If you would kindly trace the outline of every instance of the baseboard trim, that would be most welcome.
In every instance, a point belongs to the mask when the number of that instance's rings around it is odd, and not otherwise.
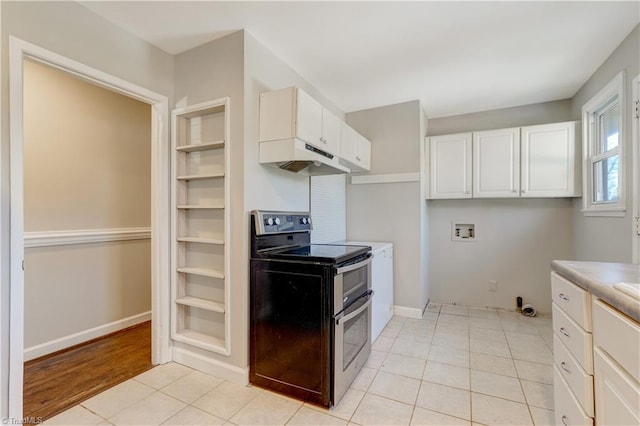
[[[215,360],[193,352],[183,348],[173,347],[173,361],[217,377],[221,378],[230,382],[244,386],[248,385],[248,368],[241,368]]]
[[[151,320],[151,310],[143,313],[132,316],[103,325],[79,332],[24,349],[24,361],[28,361],[78,344],[130,327]]]
[[[422,318],[424,309],[416,308],[412,308],[401,306],[394,305],[393,310],[395,315],[409,318],[420,319]]]

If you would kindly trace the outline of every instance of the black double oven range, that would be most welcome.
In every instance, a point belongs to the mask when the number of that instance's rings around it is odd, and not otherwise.
[[[371,247],[330,244],[310,244],[311,221],[309,213],[293,212],[253,211],[251,215],[250,305],[250,382],[254,384],[326,406],[337,404],[366,361],[371,351]]]

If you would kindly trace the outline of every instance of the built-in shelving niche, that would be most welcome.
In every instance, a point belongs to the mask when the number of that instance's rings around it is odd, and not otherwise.
[[[174,186],[172,196],[172,340],[222,354],[229,355],[229,244],[227,238],[229,234],[229,126],[229,98],[224,98],[213,101],[176,109],[172,113],[172,170]]]

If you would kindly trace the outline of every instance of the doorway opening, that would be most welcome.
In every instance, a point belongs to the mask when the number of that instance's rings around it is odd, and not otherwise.
[[[66,346],[110,333],[115,329],[128,327],[151,319],[151,364],[161,364],[170,360],[169,330],[169,259],[169,189],[167,184],[169,175],[168,98],[146,89],[13,37],[10,37],[10,171],[11,183],[10,270],[9,389],[8,395],[9,417],[23,418],[23,408],[25,346],[29,347],[28,357],[54,349],[56,344]],[[91,224],[73,227],[71,235],[49,235],[48,243],[63,241],[67,247],[84,240],[85,248],[101,243],[92,240],[115,241],[119,239],[130,249],[136,251],[135,245],[146,239],[148,258],[146,264],[147,280],[147,312],[140,312],[139,306],[128,311],[136,314],[121,313],[119,320],[110,321],[104,311],[99,323],[75,333],[65,334],[61,342],[44,338],[46,348],[25,339],[25,322],[28,306],[25,302],[25,244],[46,242],[47,235],[31,235],[25,241],[25,224],[29,225],[31,219],[27,218],[25,189],[31,186],[25,178],[28,165],[25,161],[26,120],[25,113],[25,68],[35,64],[47,67],[99,88],[141,102],[146,109],[150,147],[148,173],[147,213],[150,218],[149,226],[103,227],[97,233]],[[99,310],[88,292],[73,295],[86,303],[85,311]],[[82,276],[79,272],[87,260],[76,256],[76,276],[70,280],[82,281]],[[90,214],[100,216],[102,200],[98,197],[88,203],[99,208]],[[127,304],[133,299],[133,295],[122,290],[118,300]],[[65,220],[74,215],[73,211],[62,209],[58,219]],[[129,175],[132,169],[124,166],[112,173],[117,174],[125,170],[125,175],[132,178],[130,184],[136,179]],[[72,311],[67,325],[73,326],[74,321],[82,321]],[[109,275],[111,270],[108,266],[98,271],[101,278]],[[127,210],[114,215],[122,217],[136,216]],[[108,155],[94,148],[95,159]],[[68,196],[72,188],[64,187],[67,191],[59,192],[63,197]],[[107,293],[95,295],[109,301],[110,297]],[[130,254],[119,254],[127,261],[131,261]],[[49,304],[61,303],[50,296]],[[50,162],[55,162],[55,153],[50,154]],[[73,258],[83,251],[79,250],[68,257]],[[86,192],[80,199],[92,198]],[[128,270],[136,271],[135,262]],[[82,178],[77,178],[76,185],[81,185]],[[33,271],[27,261],[26,270]],[[106,197],[115,196],[107,191]]]
[[[150,105],[92,84],[45,64],[26,59],[24,63],[24,100],[23,154],[25,251],[24,310],[25,373],[24,378],[24,415],[28,418],[49,418],[62,410],[151,367],[151,249],[150,245],[151,117]],[[104,338],[101,345],[93,344],[94,350],[76,345],[135,325],[141,326],[117,334],[120,338],[134,333],[138,340],[124,339],[119,344],[128,343],[128,353],[117,361]],[[56,389],[55,382],[68,384]],[[105,362],[91,362],[96,356]]]

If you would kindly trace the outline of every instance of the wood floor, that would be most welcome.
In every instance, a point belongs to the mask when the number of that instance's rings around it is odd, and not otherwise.
[[[151,321],[142,324],[24,363],[24,415],[27,419],[34,418],[47,419],[105,390],[129,379],[151,368]]]

